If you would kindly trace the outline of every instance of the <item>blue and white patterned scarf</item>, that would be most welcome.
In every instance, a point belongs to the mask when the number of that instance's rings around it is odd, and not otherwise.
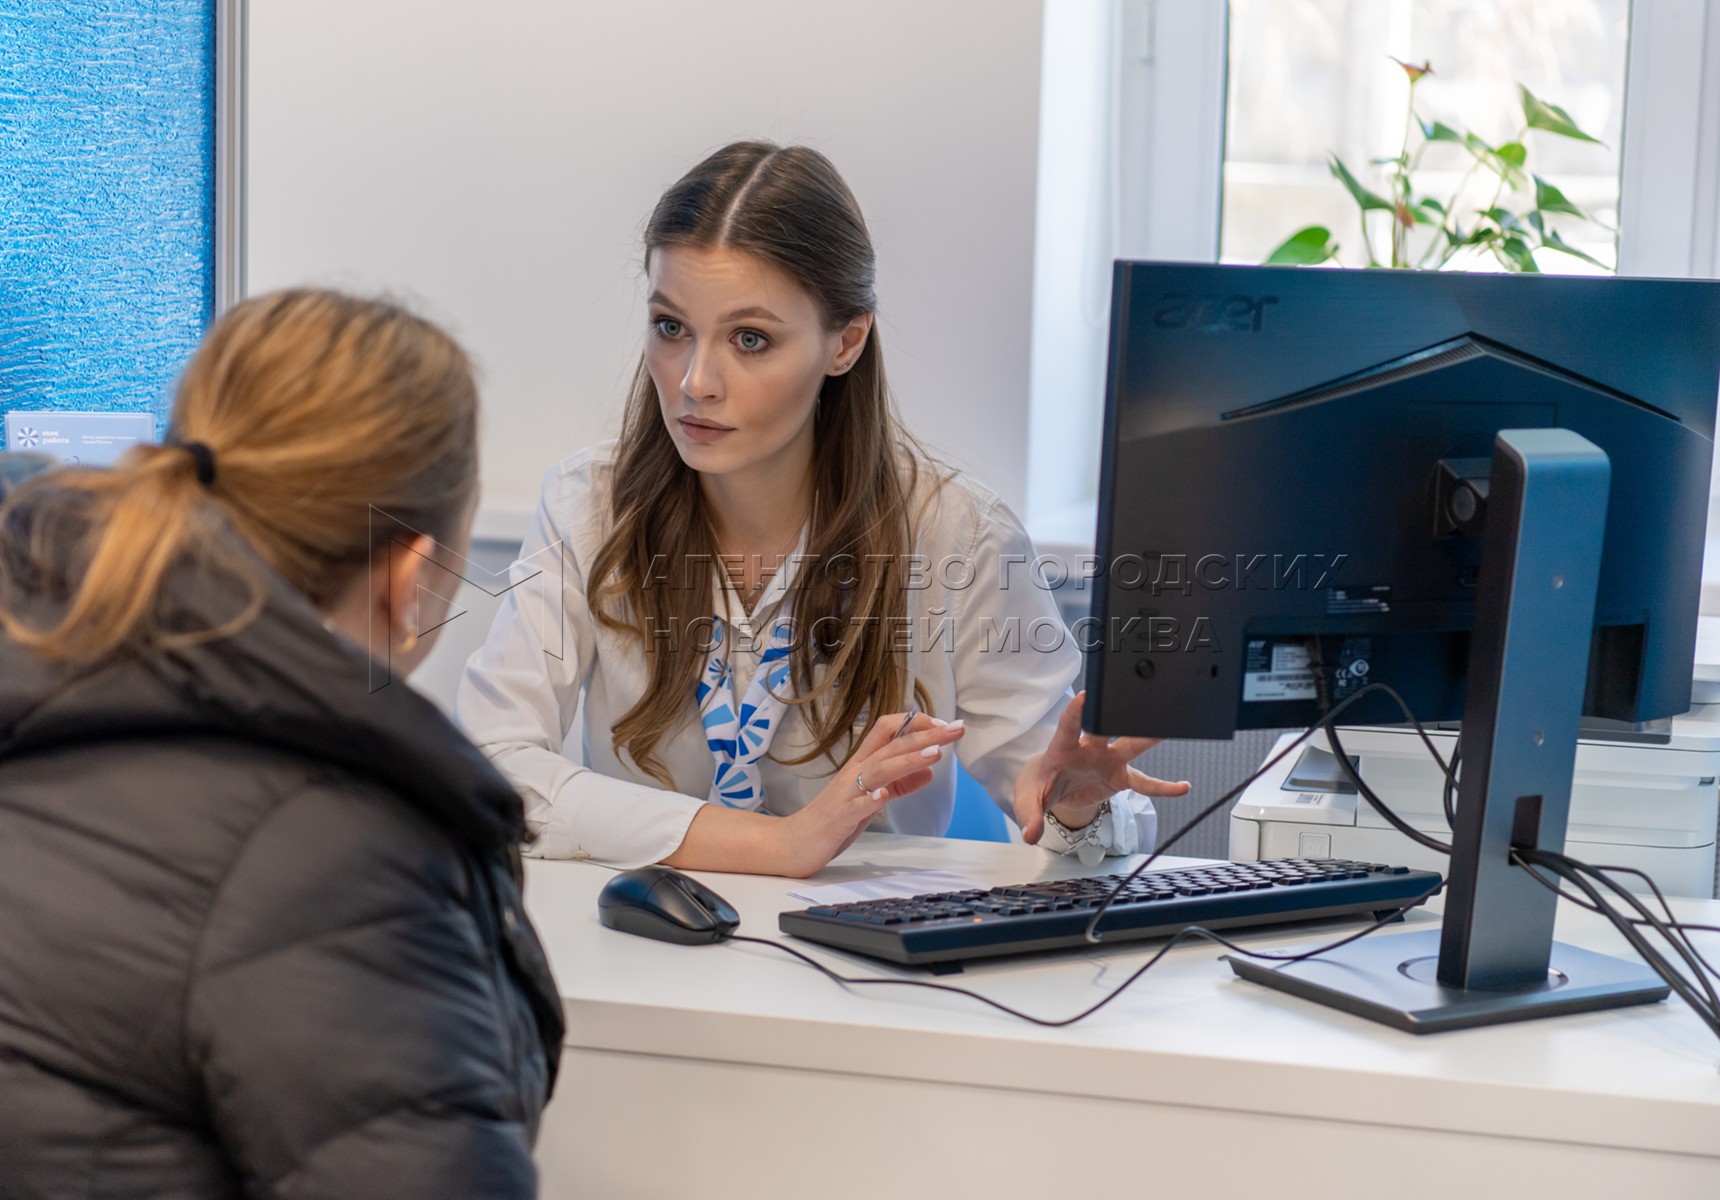
[[[708,800],[734,808],[759,810],[764,798],[757,762],[767,753],[787,703],[783,698],[789,678],[792,625],[787,619],[774,622],[757,669],[742,701],[736,704],[732,658],[724,649],[731,635],[723,619],[715,617],[712,644],[697,687],[697,699],[707,742],[716,763]]]

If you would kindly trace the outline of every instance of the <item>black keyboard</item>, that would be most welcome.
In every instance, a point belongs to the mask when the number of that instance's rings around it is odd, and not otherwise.
[[[927,965],[1082,945],[1090,916],[1123,877],[1108,875],[807,908],[782,914],[778,924],[786,934],[901,964]],[[1425,901],[1443,882],[1439,873],[1373,863],[1323,859],[1287,859],[1242,863],[1218,862],[1196,867],[1144,872],[1134,878],[1105,912],[1097,930],[1105,942],[1168,936],[1192,924],[1215,930],[1364,913],[1378,918]]]

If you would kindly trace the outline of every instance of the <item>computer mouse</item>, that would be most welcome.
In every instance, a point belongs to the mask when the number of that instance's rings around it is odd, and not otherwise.
[[[599,917],[603,926],[670,943],[690,945],[719,942],[731,936],[741,920],[737,912],[724,899],[694,879],[668,867],[652,865],[622,872],[606,883],[599,896]]]

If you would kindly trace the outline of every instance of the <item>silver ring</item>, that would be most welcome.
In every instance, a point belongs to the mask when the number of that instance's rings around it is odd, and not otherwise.
[[[856,785],[863,794],[870,794],[864,783],[862,778],[863,772],[857,770],[856,779]]]

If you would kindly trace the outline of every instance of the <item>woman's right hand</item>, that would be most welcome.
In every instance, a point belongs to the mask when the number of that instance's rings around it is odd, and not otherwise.
[[[776,847],[773,873],[800,878],[816,873],[850,845],[889,801],[912,793],[933,780],[932,767],[942,759],[944,748],[958,741],[966,732],[961,722],[943,723],[923,714],[916,714],[906,734],[894,737],[908,714],[888,714],[873,724],[854,753],[815,798],[803,809],[774,823]]]

